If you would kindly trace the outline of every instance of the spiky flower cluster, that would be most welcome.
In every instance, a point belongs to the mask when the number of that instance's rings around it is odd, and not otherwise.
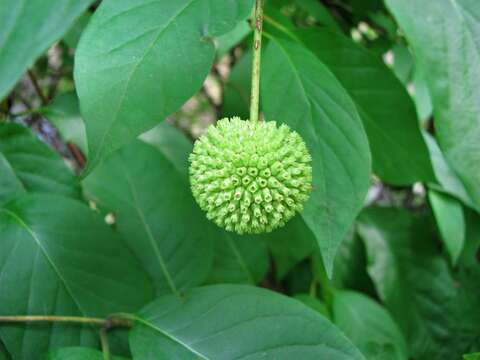
[[[205,134],[197,140],[190,158],[190,181],[193,194],[200,207],[205,210],[209,219],[229,231],[235,231],[240,234],[269,232],[283,225],[299,211],[303,210],[303,204],[308,198],[312,188],[312,178],[311,157],[301,136],[284,125],[277,127],[275,122],[259,122],[243,121],[237,117],[219,120],[216,126],[210,126]]]

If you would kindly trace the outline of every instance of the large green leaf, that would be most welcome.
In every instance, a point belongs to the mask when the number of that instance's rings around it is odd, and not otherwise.
[[[263,55],[262,86],[261,98],[264,112],[267,119],[287,124],[303,137],[313,158],[313,191],[302,215],[307,225],[315,236],[321,251],[328,273],[331,273],[334,257],[339,245],[362,206],[369,185],[370,165],[370,153],[366,136],[355,106],[346,92],[328,69],[310,52],[300,44],[278,37],[269,35],[270,40]]]
[[[96,11],[83,35],[76,52],[75,78],[82,111],[86,124],[89,152],[89,171],[107,155],[132,140],[138,135],[153,127],[178,108],[199,89],[210,69],[214,58],[215,48],[211,38],[229,32],[239,21],[248,17],[254,0],[179,0],[175,1],[151,0],[104,0]]]
[[[150,135],[151,145],[138,140],[114,153],[84,181],[85,193],[100,205],[109,209],[115,214],[117,229],[124,237],[154,281],[159,293],[172,292],[178,295],[184,289],[200,284],[209,274],[213,258],[212,237],[213,228],[196,204],[192,196],[187,177],[187,160],[192,144],[185,145],[183,136],[175,129],[171,129],[170,137],[166,138]],[[171,125],[166,125],[157,131],[161,131]],[[169,139],[170,143],[162,142],[162,139]],[[181,152],[169,152],[168,149]]]
[[[389,360],[408,360],[408,355],[407,344],[398,326],[384,308],[373,300],[363,294],[351,291],[335,291],[333,299],[333,321],[344,333],[362,352],[369,360],[386,350],[390,353]]]
[[[369,208],[360,215],[359,232],[367,247],[368,259],[368,269],[380,297],[399,325],[407,339],[411,357],[420,360],[443,359],[456,359],[473,347],[478,346],[479,321],[477,316],[480,303],[478,296],[478,282],[465,276],[457,279],[451,274],[447,261],[441,256],[431,230],[431,220],[423,217],[417,217],[404,210],[389,208]]]
[[[465,220],[463,210],[461,204],[455,199],[449,196],[433,190],[429,190],[428,195],[432,209],[436,219],[440,234],[453,264],[455,264],[462,251],[465,240]]]
[[[372,162],[373,170],[381,179],[390,184],[401,185],[411,184],[417,181],[433,181],[434,177],[428,151],[420,131],[414,104],[403,85],[377,56],[354,42],[342,34],[326,30],[315,30],[307,29],[296,33],[312,52],[324,62],[339,80],[355,102],[367,133],[372,155]]]
[[[252,360],[268,359],[287,360],[298,358],[304,360],[333,359],[337,360],[350,359],[363,359],[362,355],[353,346],[331,323],[319,314],[297,301],[264,289],[238,285],[216,285],[192,290],[182,299],[165,295],[143,309],[137,317],[137,324],[131,333],[130,340],[134,360],[161,359],[173,360],[204,359],[227,360],[239,359]]]
[[[386,0],[386,3],[399,23],[414,51],[417,64],[422,75],[426,80],[432,99],[437,134],[440,146],[444,152],[449,163],[459,175],[475,204],[480,206],[480,88],[477,83],[480,78],[480,8],[477,0],[444,0],[428,1],[406,0]]]
[[[1,0],[0,5],[0,58],[0,101],[5,96],[35,59],[45,51],[53,42],[61,37],[93,0]]]
[[[152,299],[153,292],[148,277],[121,238],[109,229],[102,220],[83,204],[68,198],[48,194],[29,194],[0,208],[0,314],[5,315],[37,315],[106,316],[111,313],[136,310]],[[0,335],[8,350],[15,359],[36,360],[48,350],[64,346],[82,345],[96,345],[96,334],[90,327],[55,324],[8,325],[4,323],[0,328]]]
[[[26,192],[49,192],[77,198],[81,197],[80,186],[72,171],[69,170],[59,155],[38,139],[26,128],[20,125],[11,123],[1,123],[0,128],[0,204]]]
[[[43,360],[105,360],[103,353],[97,350],[89,348],[79,347],[71,347],[69,348],[63,348],[52,352],[46,356]],[[125,360],[127,359],[115,356],[111,356],[109,360]]]
[[[236,234],[216,229],[212,234],[215,250],[213,265],[207,280],[207,284],[222,283],[245,283],[254,285],[260,281],[265,275],[269,266],[269,257],[266,244],[257,236],[241,236]]]

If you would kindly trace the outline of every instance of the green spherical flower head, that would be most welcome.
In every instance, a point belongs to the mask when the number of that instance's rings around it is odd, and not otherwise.
[[[303,204],[308,198],[312,188],[312,178],[311,157],[301,136],[284,125],[277,127],[276,122],[260,122],[242,121],[239,117],[230,119],[223,119],[208,128],[206,133],[197,140],[190,158],[190,179],[193,195],[200,206],[207,214],[207,218],[229,231],[235,231],[240,234],[269,232],[282,226],[298,212],[303,209]]]

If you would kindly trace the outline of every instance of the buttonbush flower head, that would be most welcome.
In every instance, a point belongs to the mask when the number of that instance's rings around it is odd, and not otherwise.
[[[302,211],[303,205],[308,198],[312,188],[312,178],[311,157],[300,135],[285,125],[278,126],[275,122],[244,121],[237,117],[230,119],[223,119],[217,122],[216,126],[211,125],[203,136],[197,140],[190,158],[190,181],[193,194],[200,207],[206,212],[207,218],[229,231],[234,231],[240,234],[269,232],[282,226],[298,212]]]

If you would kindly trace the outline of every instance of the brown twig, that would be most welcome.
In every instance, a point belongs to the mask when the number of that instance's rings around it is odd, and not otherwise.
[[[48,99],[43,92],[39,85],[36,77],[34,73],[29,69],[27,72],[30,80],[36,92],[40,98],[43,105],[49,104],[48,103]]]
[[[80,171],[81,170],[85,167],[86,160],[85,157],[79,148],[74,144],[70,142],[68,142],[67,145],[68,148],[71,153],[75,159],[75,160],[77,163]]]

